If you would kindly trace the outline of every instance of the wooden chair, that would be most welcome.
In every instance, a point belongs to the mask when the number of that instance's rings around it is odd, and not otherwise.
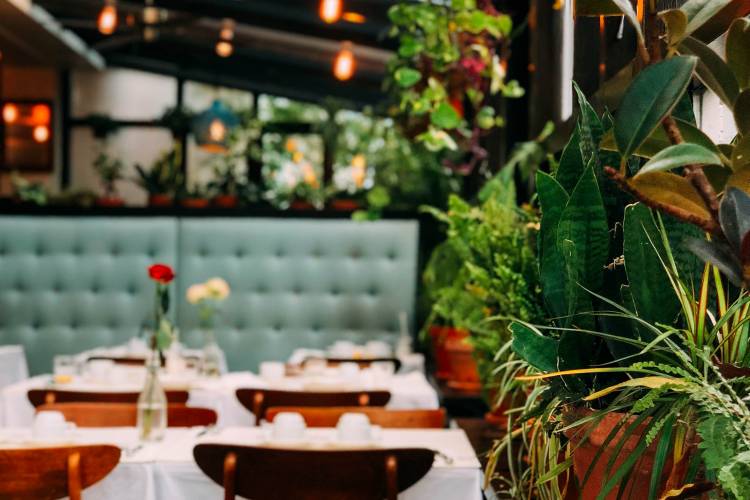
[[[302,415],[308,427],[335,427],[341,415],[345,413],[361,413],[367,415],[371,423],[386,428],[445,428],[445,409],[423,410],[392,410],[376,407],[335,407],[323,408],[301,407],[272,407],[267,410],[266,419],[271,422],[279,412],[295,412]]]
[[[108,445],[93,445],[89,446],[73,446],[46,448],[12,449],[0,449],[0,499],[27,499],[44,500],[68,497],[72,500],[80,500],[82,490],[101,480],[113,470],[120,460],[120,448]]]
[[[368,368],[374,363],[391,363],[394,367],[394,372],[398,372],[402,365],[401,361],[397,358],[393,357],[371,358],[345,358],[329,357],[323,358],[315,357],[311,357],[304,360],[302,364],[303,366],[311,360],[316,360],[324,359],[328,366],[337,366],[343,363],[356,363],[361,368]]]
[[[53,389],[30,389],[27,394],[28,399],[34,407],[46,404],[76,402],[105,403],[136,403],[140,394],[136,392],[103,392],[73,391]],[[170,404],[186,404],[188,397],[188,392],[183,390],[177,390],[173,391],[166,391],[167,399]]]
[[[75,423],[77,427],[132,427],[137,425],[137,405],[130,403],[54,403],[38,406],[36,411],[59,411],[65,416],[65,420]],[[189,427],[214,425],[217,421],[217,415],[215,411],[206,408],[190,407],[179,404],[169,404],[167,412],[167,427]]]
[[[336,406],[385,406],[390,399],[390,393],[386,391],[325,392],[268,390],[262,389],[237,389],[236,395],[241,404],[251,411],[256,416],[256,424],[265,417],[268,408],[279,406],[327,407]]]
[[[284,498],[299,500],[383,500],[396,500],[398,492],[405,490],[421,479],[433,467],[434,451],[416,448],[396,449],[342,450],[298,450],[278,448],[266,448],[211,444],[198,444],[193,451],[194,458],[202,471],[225,489],[225,500],[234,499],[236,495],[255,500],[273,500]]]

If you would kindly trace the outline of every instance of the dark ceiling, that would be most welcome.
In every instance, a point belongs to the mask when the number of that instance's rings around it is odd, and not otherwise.
[[[382,81],[386,61],[394,47],[394,41],[388,38],[388,8],[397,0],[344,0],[345,10],[365,15],[366,22],[361,25],[342,20],[330,26],[318,17],[318,0],[155,0],[155,6],[167,10],[167,18],[158,25],[158,37],[151,42],[144,41],[142,16],[143,0],[119,0],[120,25],[117,32],[110,36],[101,35],[96,28],[96,19],[104,0],[35,0],[44,8],[101,54],[110,66],[120,66],[156,72],[189,79],[313,101],[318,101],[330,96],[351,101],[358,105],[376,103],[382,99]],[[337,81],[332,74],[332,61],[343,39],[354,43],[359,68],[354,77],[346,82]],[[217,56],[214,51],[221,20],[229,17],[237,22],[234,44],[234,54],[226,59]]]

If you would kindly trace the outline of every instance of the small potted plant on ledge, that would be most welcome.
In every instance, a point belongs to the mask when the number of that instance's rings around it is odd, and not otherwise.
[[[210,200],[207,195],[207,187],[197,184],[191,184],[193,185],[184,187],[180,197],[179,202],[182,207],[196,209],[203,209],[209,207],[210,203]]]
[[[171,206],[174,201],[174,195],[177,189],[182,183],[183,176],[180,170],[181,154],[181,148],[176,144],[173,148],[164,152],[155,160],[150,169],[147,170],[139,164],[135,165],[138,176],[136,182],[149,194],[148,203],[150,207],[160,207]]]
[[[324,194],[321,188],[319,177],[311,162],[307,160],[301,151],[295,151],[289,155],[285,155],[278,165],[269,169],[269,188],[265,195],[269,202],[281,208],[290,208],[294,210],[309,210],[322,208],[324,201]]]
[[[121,160],[113,157],[103,151],[99,153],[94,161],[93,165],[99,177],[104,188],[104,196],[100,197],[96,200],[96,205],[104,207],[119,207],[124,205],[124,200],[118,196],[116,185],[117,181],[123,179],[123,170],[124,166]]]
[[[213,178],[207,185],[208,191],[212,193],[212,197],[211,201],[214,206],[222,208],[236,208],[240,202],[241,195],[245,191],[247,182],[246,177],[240,172],[241,168],[238,159],[231,155],[225,155],[212,162]]]
[[[352,157],[349,166],[337,167],[334,172],[331,199],[329,203],[330,207],[335,210],[346,211],[355,211],[362,207],[364,199],[368,190],[372,188],[374,183],[372,170],[368,169],[366,159],[363,154],[357,154]]]

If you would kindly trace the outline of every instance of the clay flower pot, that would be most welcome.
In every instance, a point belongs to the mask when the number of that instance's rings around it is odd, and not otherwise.
[[[238,197],[234,195],[219,195],[213,198],[213,205],[222,208],[235,208],[238,204]]]
[[[100,207],[121,207],[125,205],[124,199],[117,197],[101,197],[96,199],[95,204]]]
[[[181,205],[186,208],[199,209],[203,209],[208,207],[210,203],[208,199],[204,198],[185,198],[179,201]]]
[[[474,356],[474,347],[465,339],[451,339],[445,342],[445,350],[449,360],[451,376],[446,385],[452,389],[463,392],[473,393],[481,391],[481,383],[476,360]]]
[[[448,380],[451,376],[451,369],[450,360],[444,346],[448,340],[455,339],[462,339],[468,337],[468,332],[462,330],[447,326],[432,325],[429,329],[429,333],[430,337],[436,364],[436,371],[435,375],[438,380]]]
[[[151,207],[167,207],[172,206],[173,202],[172,196],[165,194],[151,194],[148,199],[148,205]]]
[[[338,211],[354,211],[360,209],[360,204],[356,200],[352,199],[335,199],[330,202],[331,209]]]
[[[307,201],[303,200],[295,200],[290,204],[290,208],[293,210],[314,210],[315,208],[313,204]]]
[[[645,437],[647,422],[643,423],[628,437],[609,471],[607,465],[616,452],[616,448],[630,424],[625,424],[603,449],[604,444],[610,434],[624,418],[628,418],[629,422],[635,421],[635,417],[616,412],[606,414],[601,420],[587,425],[595,425],[585,440],[583,439],[589,429],[585,424],[564,432],[573,445],[573,467],[579,486],[582,500],[595,500],[606,481],[623,463]],[[632,469],[621,498],[639,498],[649,491],[651,477],[658,441],[658,437],[642,454]],[[670,478],[680,484],[687,472],[688,463],[693,451],[689,451],[675,469],[675,477]],[[673,468],[672,452],[670,452],[665,463],[658,492],[665,490]],[[610,492],[605,498],[611,500],[618,498],[619,483]],[[572,417],[577,419],[589,414],[589,411],[577,411]],[[584,482],[587,472],[588,476]]]

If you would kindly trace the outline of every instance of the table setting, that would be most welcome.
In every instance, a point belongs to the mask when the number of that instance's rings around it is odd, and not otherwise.
[[[428,499],[479,499],[482,476],[479,462],[464,432],[457,429],[384,429],[370,425],[366,416],[352,413],[342,415],[337,428],[306,428],[301,416],[295,413],[280,413],[271,425],[267,423],[259,427],[202,427],[166,429],[160,441],[141,442],[136,428],[77,428],[68,424],[55,412],[40,412],[31,428],[0,428],[0,448],[37,447],[90,444],[112,444],[122,449],[120,463],[111,474],[84,492],[85,499],[133,499],[144,500],[167,499],[221,498],[221,489],[202,473],[194,461],[192,451],[196,444],[207,443],[318,450],[426,447],[436,452],[436,458],[432,468],[424,478],[401,494],[398,498],[407,500]]]

